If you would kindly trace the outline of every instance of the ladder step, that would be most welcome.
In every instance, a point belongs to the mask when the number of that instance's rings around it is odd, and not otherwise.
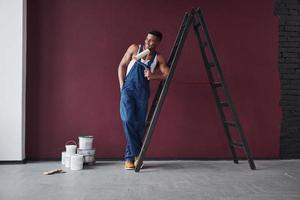
[[[228,107],[230,105],[226,102],[220,102],[220,104],[224,107]]]
[[[213,87],[218,88],[216,87],[221,87],[222,85],[222,83],[220,82],[214,82],[212,83]]]
[[[236,127],[236,123],[233,121],[225,121],[224,123],[230,126]]]
[[[242,148],[244,148],[244,145],[239,143],[232,142],[232,144],[231,142],[232,146]]]

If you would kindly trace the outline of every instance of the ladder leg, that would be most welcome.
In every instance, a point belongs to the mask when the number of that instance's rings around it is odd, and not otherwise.
[[[151,119],[155,110],[155,108],[156,106],[160,95],[164,84],[164,81],[161,81],[158,87],[153,100],[149,111],[147,115],[146,120],[145,130],[147,130],[148,126],[149,127]]]
[[[168,90],[169,86],[174,74],[176,66],[177,61],[182,49],[185,40],[190,26],[192,22],[192,15],[191,15],[187,13],[184,18],[184,20],[181,28],[178,35],[174,46],[172,51],[168,62],[168,66],[170,66],[170,70],[169,74],[167,78],[164,82],[162,89],[160,93],[159,98],[153,112],[153,116],[149,115],[150,123],[148,128],[146,131],[145,137],[138,159],[137,165],[135,169],[135,172],[139,172],[146,152],[150,143],[151,138],[160,113],[161,108]]]
[[[217,107],[219,112],[221,123],[222,124],[225,131],[226,136],[229,146],[233,159],[234,163],[238,163],[238,161],[236,153],[234,147],[231,145],[233,141],[229,132],[229,128],[223,123],[225,120],[225,115],[223,111],[223,109],[220,103],[221,101],[218,95],[218,93],[216,87],[215,88],[213,84],[214,82],[213,77],[210,69],[208,59],[206,54],[205,53],[205,47],[200,36],[200,33],[197,25],[195,25],[194,28],[194,30],[198,43],[204,63],[206,71],[211,87],[212,91],[215,101]]]
[[[238,126],[237,127],[239,130],[239,134],[241,139],[244,146],[244,150],[249,164],[251,169],[253,170],[257,169],[256,168],[251,152],[247,141],[243,132],[243,128],[242,130],[240,123],[237,119]]]
[[[242,141],[242,145],[236,145],[243,148],[249,163],[251,169],[256,169],[251,152],[249,147],[245,136],[241,125],[234,105],[228,90],[227,84],[226,84],[222,70],[219,63],[214,49],[211,41],[207,26],[205,21],[200,10],[200,9],[193,11],[195,16],[196,17],[197,17],[203,27],[202,26],[205,36],[205,38],[208,44],[208,47],[210,51],[216,68],[220,78],[221,79],[222,87],[227,102],[231,110],[232,116],[235,123],[235,127],[237,128],[240,138]],[[231,143],[230,146],[234,147],[234,143]],[[228,127],[228,124],[225,125]]]

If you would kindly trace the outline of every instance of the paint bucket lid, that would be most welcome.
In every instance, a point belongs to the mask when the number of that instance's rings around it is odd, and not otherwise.
[[[83,136],[79,136],[79,138],[95,138],[93,136],[89,135],[81,135]]]

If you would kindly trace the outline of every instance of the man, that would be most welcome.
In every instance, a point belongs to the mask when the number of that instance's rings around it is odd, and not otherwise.
[[[166,79],[169,73],[169,68],[167,65],[165,60],[162,55],[156,52],[156,50],[160,43],[163,36],[161,32],[157,31],[149,31],[143,45],[132,44],[127,50],[120,63],[118,69],[118,75],[121,93],[120,112],[127,143],[125,153],[125,169],[134,169],[137,163],[137,157],[141,149],[145,126],[146,114],[147,114],[148,100],[150,95],[149,80],[161,80]],[[150,53],[137,61],[134,56],[146,49],[150,49]],[[158,66],[160,73],[153,72],[156,66]]]

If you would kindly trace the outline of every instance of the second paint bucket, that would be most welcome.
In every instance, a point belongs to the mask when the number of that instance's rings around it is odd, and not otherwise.
[[[70,165],[71,170],[79,170],[83,169],[83,162],[84,160],[83,155],[75,154],[73,155],[71,155],[71,167]]]
[[[79,136],[79,149],[85,150],[86,149],[92,149],[92,145],[94,137],[92,136]]]

